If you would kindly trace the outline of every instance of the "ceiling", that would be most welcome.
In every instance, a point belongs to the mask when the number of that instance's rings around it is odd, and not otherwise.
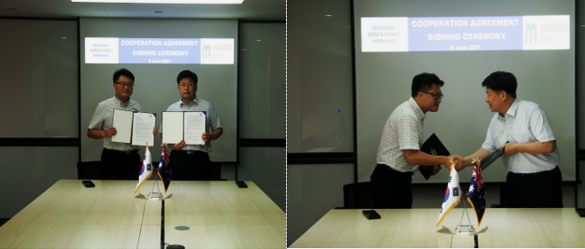
[[[268,21],[284,21],[286,18],[286,0],[246,0],[241,4],[222,4],[218,5],[200,4],[135,4],[91,3],[74,3],[69,0],[0,0],[0,17],[54,18],[100,17],[107,18],[191,18],[214,19],[234,19]],[[162,13],[155,13],[155,11],[162,11]]]

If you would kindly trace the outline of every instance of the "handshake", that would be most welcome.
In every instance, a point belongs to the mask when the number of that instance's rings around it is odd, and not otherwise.
[[[451,167],[455,167],[455,169],[457,172],[465,168],[466,164],[465,160],[461,157],[457,155],[454,155],[447,158],[450,158],[450,161],[446,164],[444,164],[447,169],[451,170]]]
[[[453,156],[446,156],[441,164],[445,166],[447,169],[451,170],[452,167],[455,167],[455,170],[458,172],[465,168],[467,164],[464,159],[460,156],[456,155],[451,155]],[[435,165],[434,167],[433,165],[433,170],[432,175],[433,175],[437,174],[440,170],[441,169],[441,165]]]

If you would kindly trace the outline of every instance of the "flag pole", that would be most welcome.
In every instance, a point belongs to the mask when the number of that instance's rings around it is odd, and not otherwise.
[[[159,200],[163,198],[162,194],[159,188],[159,192],[155,192],[151,191],[149,195],[149,199],[152,200]],[[149,145],[148,146],[148,142],[146,142],[146,147],[145,154],[148,149]],[[155,179],[154,179],[158,187],[158,182],[156,180],[156,175],[158,174],[153,174],[155,175]],[[154,189],[154,186],[153,187]]]

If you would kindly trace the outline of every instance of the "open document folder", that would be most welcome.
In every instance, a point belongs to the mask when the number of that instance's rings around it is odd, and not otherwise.
[[[117,134],[112,137],[112,142],[127,143],[139,146],[154,145],[154,136],[152,132],[155,125],[156,115],[152,113],[135,113],[131,111],[118,109],[114,109],[113,126],[116,128]]]
[[[205,145],[201,134],[206,133],[206,116],[205,112],[163,112],[162,117],[162,129],[163,143],[172,144],[178,143],[183,139],[187,145]]]

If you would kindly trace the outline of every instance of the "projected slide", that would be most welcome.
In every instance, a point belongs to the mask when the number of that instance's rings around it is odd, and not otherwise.
[[[422,51],[465,51],[498,50],[565,50],[570,49],[570,15],[551,15],[549,16],[492,16],[470,17],[361,17],[361,28],[362,52],[399,52]]]
[[[85,37],[85,63],[88,64],[234,64],[234,39],[192,38],[119,38]]]

